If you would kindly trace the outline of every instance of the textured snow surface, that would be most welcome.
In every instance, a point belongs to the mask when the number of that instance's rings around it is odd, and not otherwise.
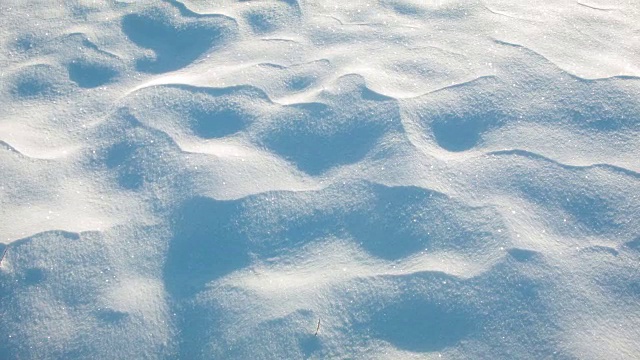
[[[251,1],[27,1],[0,1],[0,252],[6,251],[0,267],[0,359],[640,359],[640,2],[636,0],[522,1],[491,0]]]

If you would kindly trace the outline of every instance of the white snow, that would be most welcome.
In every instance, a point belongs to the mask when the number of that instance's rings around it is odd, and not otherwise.
[[[0,359],[441,359],[632,359],[640,357],[640,54],[638,1],[393,0],[137,1],[7,1],[0,4],[0,252],[7,251],[0,265]]]

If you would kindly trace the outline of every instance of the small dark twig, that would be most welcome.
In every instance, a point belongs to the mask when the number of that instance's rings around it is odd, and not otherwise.
[[[320,329],[321,319],[319,318],[317,325],[317,326],[314,336],[317,336],[319,329]]]
[[[8,252],[8,248],[10,247],[6,246],[5,247],[5,248],[3,252],[1,257],[0,258],[0,266],[2,266],[2,262],[5,257],[6,253]]]
[[[611,11],[616,9],[607,8],[603,8],[595,6],[582,3],[578,1],[577,4],[581,6],[589,8],[594,10],[605,11]]]

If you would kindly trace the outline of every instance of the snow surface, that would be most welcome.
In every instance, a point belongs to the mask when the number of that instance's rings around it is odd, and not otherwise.
[[[0,10],[0,252],[7,250],[0,267],[0,360],[9,359],[640,359],[640,2],[636,0],[522,1],[491,0],[251,1],[41,1],[2,0]]]

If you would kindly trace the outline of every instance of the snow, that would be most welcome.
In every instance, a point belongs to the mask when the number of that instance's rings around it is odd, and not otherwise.
[[[603,0],[526,2],[500,0],[254,1],[8,1],[0,5],[0,252],[0,359],[528,359],[632,359],[640,356],[640,46],[637,40],[640,3]]]

